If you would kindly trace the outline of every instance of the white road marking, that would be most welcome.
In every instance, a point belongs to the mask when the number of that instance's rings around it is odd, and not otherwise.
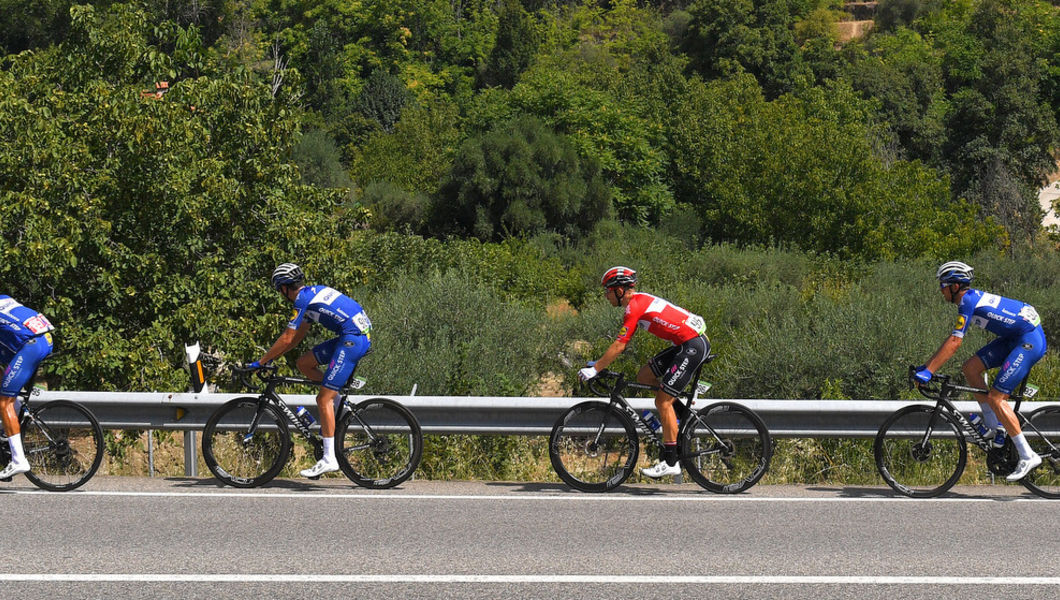
[[[223,490],[214,491],[158,492],[77,490],[60,494],[39,490],[0,490],[0,495],[44,495],[53,497],[106,496],[126,497],[197,498],[272,498],[314,500],[341,499],[376,500],[465,500],[488,501],[559,501],[582,502],[696,502],[703,503],[734,502],[813,503],[822,502],[853,503],[876,502],[903,502],[920,505],[934,503],[1034,502],[1056,503],[1048,499],[1029,496],[953,497],[916,499],[897,496],[867,497],[778,497],[704,494],[700,495],[679,495],[635,496],[619,494],[588,494],[574,493],[565,495],[526,493],[481,495],[469,494],[416,494],[385,492],[374,493],[362,492],[319,493],[315,491],[293,492],[250,492]]]
[[[876,576],[830,576],[744,575],[722,576],[654,575],[495,575],[473,574],[370,574],[348,575],[323,574],[174,574],[112,573],[13,573],[0,575],[0,582],[10,582],[177,583],[397,583],[427,584],[443,583],[493,583],[514,584],[521,583],[644,584],[661,585],[688,584],[841,585],[869,586],[873,585],[1012,586],[1060,586],[1060,577],[1030,576],[1026,577]]]

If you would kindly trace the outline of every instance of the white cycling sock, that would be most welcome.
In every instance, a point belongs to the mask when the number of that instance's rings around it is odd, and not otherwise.
[[[21,464],[25,464],[26,460],[20,434],[14,434],[8,438],[9,447],[11,452],[11,462]]]
[[[335,463],[336,459],[334,449],[334,437],[323,437],[323,454],[324,452],[323,460],[324,460],[330,463]]]
[[[996,415],[987,403],[979,403],[985,426],[993,430],[1004,429],[1004,428],[1000,423]]]
[[[1027,442],[1024,434],[1020,433],[1019,435],[1012,437],[1014,443],[1021,459],[1026,460],[1035,454]]]

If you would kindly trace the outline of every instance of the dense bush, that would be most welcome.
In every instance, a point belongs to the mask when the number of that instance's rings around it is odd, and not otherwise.
[[[524,117],[504,124],[482,136],[471,139],[463,145],[432,209],[429,219],[431,230],[441,234],[453,233],[493,241],[510,236],[529,235],[550,231],[573,237],[584,233],[609,212],[609,190],[594,161],[581,158],[565,136],[555,134],[538,119]]]

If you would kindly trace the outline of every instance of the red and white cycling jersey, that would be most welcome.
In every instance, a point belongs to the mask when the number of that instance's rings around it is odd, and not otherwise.
[[[660,338],[679,345],[705,332],[705,323],[702,318],[661,298],[645,293],[634,293],[626,308],[623,325],[619,333],[618,341],[628,343],[638,327],[646,329],[650,333]]]

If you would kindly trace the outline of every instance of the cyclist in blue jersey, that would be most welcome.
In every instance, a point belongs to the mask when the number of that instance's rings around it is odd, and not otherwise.
[[[927,383],[938,369],[949,360],[960,346],[969,325],[975,325],[998,336],[963,363],[962,371],[971,386],[986,388],[985,374],[986,369],[1001,368],[988,394],[975,394],[982,409],[985,426],[995,431],[994,445],[1003,445],[1006,430],[1013,441],[1020,457],[1017,468],[1005,479],[1016,482],[1042,463],[1041,458],[1028,444],[1015,413],[1006,401],[1013,391],[1027,376],[1030,369],[1046,352],[1046,340],[1039,316],[1033,307],[1025,303],[972,288],[973,269],[964,262],[950,261],[940,266],[936,274],[944,299],[958,306],[958,318],[951,334],[927,363],[918,369],[915,375],[920,382]]]
[[[40,362],[52,352],[53,344],[51,332],[54,328],[45,316],[36,311],[21,304],[9,296],[0,294],[0,363],[6,364],[0,388],[0,416],[11,454],[11,461],[0,473],[0,480],[9,480],[13,475],[28,472],[30,467],[22,445],[16,405],[16,396],[33,376]]]
[[[370,350],[371,323],[361,306],[351,298],[329,287],[322,285],[304,286],[304,275],[299,266],[286,262],[275,269],[271,278],[272,286],[294,305],[294,313],[285,330],[265,355],[247,366],[258,369],[294,348],[303,340],[312,322],[316,322],[338,335],[318,345],[297,358],[296,365],[305,376],[322,384],[316,399],[319,412],[324,455],[314,466],[299,473],[304,477],[316,477],[339,469],[334,450],[335,420],[335,402],[341,389],[351,378],[359,360]],[[323,373],[319,370],[319,365],[328,365]]]

